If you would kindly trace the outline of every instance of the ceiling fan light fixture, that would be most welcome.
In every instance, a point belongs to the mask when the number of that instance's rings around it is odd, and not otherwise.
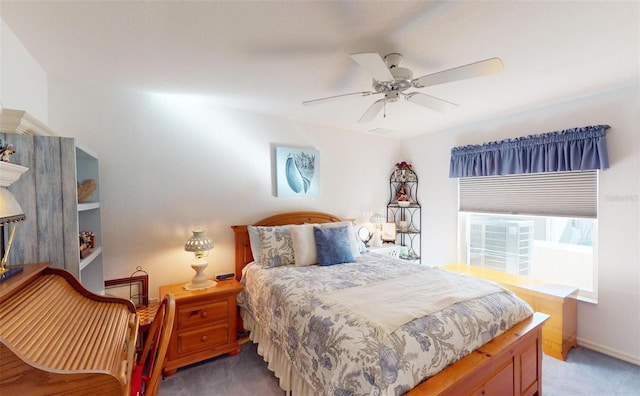
[[[396,90],[392,90],[394,91],[390,91],[385,94],[385,101],[389,103],[393,103],[398,101],[399,97],[399,92]]]

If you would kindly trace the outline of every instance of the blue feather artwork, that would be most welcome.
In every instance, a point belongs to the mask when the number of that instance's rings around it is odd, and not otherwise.
[[[311,149],[304,149],[284,147],[276,147],[276,169],[277,189],[276,193],[278,197],[306,197],[317,196],[319,192],[319,179],[318,170],[319,151]]]

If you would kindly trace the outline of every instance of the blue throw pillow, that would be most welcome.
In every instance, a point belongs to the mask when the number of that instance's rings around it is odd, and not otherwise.
[[[316,246],[318,263],[321,266],[327,266],[344,263],[353,262],[354,258],[351,249],[349,231],[348,226],[331,228],[314,226],[314,234]]]

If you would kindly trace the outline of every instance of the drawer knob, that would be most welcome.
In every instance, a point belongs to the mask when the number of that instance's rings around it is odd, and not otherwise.
[[[201,342],[206,342],[208,340],[208,336],[206,335],[205,335],[201,337]]]
[[[208,312],[206,311],[202,311],[201,314],[201,318],[206,318],[208,316]]]

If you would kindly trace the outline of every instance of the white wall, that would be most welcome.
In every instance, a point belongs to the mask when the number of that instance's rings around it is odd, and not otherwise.
[[[151,273],[151,293],[156,296],[158,284],[187,281],[193,275],[189,265],[192,257],[181,249],[193,224],[205,225],[214,238],[215,249],[210,253],[208,274],[231,270],[233,261],[231,224],[246,223],[283,210],[323,210],[343,216],[361,217],[363,211],[381,210],[387,201],[389,172],[399,159],[412,162],[420,178],[419,198],[423,206],[423,261],[431,266],[456,261],[457,182],[448,178],[450,147],[607,122],[612,126],[607,137],[612,168],[602,173],[600,186],[599,267],[599,304],[579,303],[578,343],[640,364],[640,207],[640,135],[637,130],[640,113],[637,87],[550,106],[457,129],[405,140],[402,148],[393,140],[289,122],[271,117],[225,109],[212,103],[164,100],[150,94],[104,89],[60,81],[47,82],[47,75],[0,20],[1,45],[0,100],[8,108],[22,108],[64,135],[77,137],[98,152],[101,158],[101,197],[103,201],[103,231],[106,278],[128,276],[139,264]],[[315,147],[321,151],[322,195],[312,200],[285,200],[272,197],[270,153],[274,144]]]
[[[47,73],[30,54],[4,22],[0,18],[0,102],[3,108],[18,109],[28,109],[29,113],[46,124],[48,115],[47,100]]]
[[[278,212],[297,210],[319,210],[364,221],[366,212],[384,209],[389,193],[387,181],[395,162],[399,161],[400,142],[382,137],[295,123],[278,118],[221,107],[211,99],[197,97],[162,95],[89,86],[52,79],[49,86],[49,126],[59,134],[76,137],[99,154],[101,162],[101,207],[103,223],[103,247],[106,279],[129,276],[138,264],[150,273],[150,295],[156,296],[160,284],[186,282],[195,274],[190,267],[194,255],[184,251],[183,246],[193,226],[202,225],[213,238],[215,248],[209,253],[207,275],[233,271],[234,243],[231,224],[248,224]],[[276,145],[316,148],[320,153],[321,194],[315,198],[275,198],[273,189],[272,154]]]
[[[439,265],[456,261],[457,209],[457,181],[448,177],[451,147],[486,142],[589,125],[610,124],[607,139],[611,168],[601,172],[599,190],[599,223],[598,254],[599,304],[580,302],[578,309],[578,343],[640,364],[640,256],[640,226],[638,220],[640,213],[640,135],[637,130],[640,119],[639,87],[635,86],[568,102],[556,104],[513,115],[460,128],[412,138],[404,141],[405,158],[413,162],[420,179],[419,198],[423,206],[423,256],[428,265]]]

